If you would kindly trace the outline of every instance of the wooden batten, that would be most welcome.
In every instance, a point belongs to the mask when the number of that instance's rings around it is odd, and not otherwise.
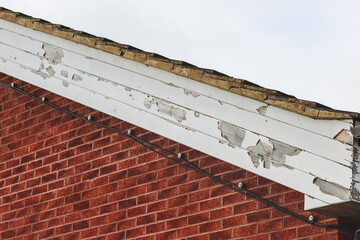
[[[315,119],[271,105],[264,101],[259,101],[166,71],[166,66],[158,68],[132,60],[94,48],[41,32],[0,19],[0,71],[50,91],[141,127],[255,173],[306,194],[305,209],[328,209],[329,214],[340,216],[348,211],[340,211],[339,206],[358,207],[358,182],[357,157],[350,129],[353,125],[353,119]]]

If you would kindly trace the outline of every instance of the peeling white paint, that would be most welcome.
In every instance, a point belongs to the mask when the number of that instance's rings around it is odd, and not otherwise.
[[[64,56],[64,54],[62,50],[61,49],[46,43],[44,43],[42,47],[44,51],[45,51],[44,56],[49,62],[49,63],[56,64],[61,62],[61,60]]]
[[[251,157],[251,160],[256,168],[258,168],[261,162],[265,165],[262,166],[265,168],[270,168],[270,164],[272,152],[272,146],[269,145],[259,140],[257,144],[254,146],[249,147],[247,148],[249,156]]]
[[[34,74],[41,76],[44,80],[50,77],[50,75],[48,74],[37,70],[29,69],[31,73],[32,72]]]
[[[349,122],[311,119],[271,106],[265,108],[263,103],[154,68],[147,68],[141,64],[91,48],[62,39],[50,38],[39,32],[29,31],[36,37],[31,41],[22,35],[17,36],[21,41],[15,43],[7,42],[2,44],[4,38],[0,38],[0,55],[4,60],[17,57],[16,61],[0,62],[0,69],[31,83],[49,90],[109,114],[197,149],[260,175],[278,182],[321,200],[326,204],[342,202],[338,197],[323,193],[313,182],[314,176],[331,181],[344,187],[351,186],[351,175],[356,180],[358,175],[352,175],[352,148],[332,138],[342,129],[348,129]],[[258,152],[256,157],[267,156],[269,161],[260,160],[257,169],[253,163],[249,151],[250,146],[253,153]],[[220,134],[218,128],[220,122],[226,125],[231,129]],[[55,76],[40,71],[50,66],[56,71]],[[42,41],[48,42],[55,52],[49,55]],[[77,73],[82,82],[72,82],[73,73]],[[262,155],[256,143],[260,140],[263,145]],[[21,26],[11,25],[11,34]],[[26,66],[28,70],[18,69],[20,64]],[[37,36],[46,36],[39,42]],[[333,176],[333,172],[339,173],[341,177]],[[243,136],[237,132],[238,130],[244,130]],[[41,81],[48,77],[52,81]],[[44,61],[45,66],[39,68]],[[282,146],[282,142],[290,145]],[[67,75],[61,73],[66,70]],[[132,91],[130,97],[128,90]],[[56,53],[56,49],[62,51]],[[85,56],[97,56],[93,58]],[[26,52],[21,49],[26,48]]]
[[[55,73],[55,71],[53,67],[51,66],[50,66],[46,68],[46,70],[50,75],[54,75]]]
[[[344,188],[344,187],[334,183],[328,182],[319,178],[315,178],[314,180],[314,184],[319,187],[320,191],[326,194],[332,195],[344,200],[350,200],[351,198],[351,193],[350,189]]]
[[[153,103],[153,98],[147,97],[149,98],[145,98],[144,102],[144,106],[149,109],[150,109]]]
[[[44,62],[41,62],[40,66],[39,67],[39,71],[43,70],[44,68],[45,70]]]
[[[269,140],[270,145],[260,140],[255,146],[251,146],[247,148],[249,156],[250,156],[253,163],[256,168],[262,163],[264,168],[270,169],[271,164],[275,167],[286,167],[290,169],[294,169],[293,168],[285,164],[286,156],[295,156],[299,154],[301,150],[283,143],[278,142],[273,140]]]
[[[245,131],[242,129],[234,125],[224,122],[218,122],[218,126],[217,127],[221,132],[221,137],[222,137],[229,141],[229,145],[232,147],[237,146],[237,147],[241,147],[242,145],[242,143],[245,137]]]
[[[148,96],[148,97],[144,99],[143,105],[149,110],[154,103],[157,107],[157,111],[168,116],[173,117],[179,122],[186,120],[186,111],[180,108],[175,107],[172,105],[164,101],[157,98],[152,97]]]
[[[81,81],[82,79],[82,77],[81,76],[77,74],[73,74],[72,79],[72,80],[77,81]]]
[[[67,78],[68,76],[68,71],[64,70],[61,70],[60,74],[64,77]]]
[[[262,106],[256,109],[259,113],[259,114],[264,115],[266,115],[267,107],[268,106]]]
[[[183,110],[179,108],[176,108],[173,106],[164,102],[156,100],[156,105],[158,108],[158,112],[174,117],[178,122],[182,122],[182,121],[186,120],[186,112]]]
[[[200,96],[201,95],[197,93],[186,89],[184,89],[184,93],[187,95],[189,95],[189,94],[193,96],[195,98]]]

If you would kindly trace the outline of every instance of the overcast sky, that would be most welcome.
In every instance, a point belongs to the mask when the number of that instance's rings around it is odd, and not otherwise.
[[[315,101],[336,109],[360,112],[360,98],[358,93],[360,89],[360,0],[180,0],[70,0],[0,0],[0,6],[80,30],[139,48],[143,50],[157,53],[169,58],[186,61],[197,66],[216,70],[231,76],[245,79],[265,87],[282,91],[302,99]]]

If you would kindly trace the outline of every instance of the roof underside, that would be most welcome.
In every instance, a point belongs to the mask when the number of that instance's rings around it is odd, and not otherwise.
[[[143,51],[128,45],[120,44],[104,38],[99,37],[80,31],[74,30],[70,28],[38,19],[0,7],[0,18],[35,30],[43,32],[84,45],[108,52],[132,60],[176,74],[185,77],[195,80],[250,98],[291,111],[313,118],[322,119],[344,119],[359,118],[359,113],[348,112],[335,110],[317,103],[298,99],[293,96],[287,95],[281,92],[261,87],[248,81],[241,79],[233,78],[213,70],[199,68],[185,62],[176,60],[172,60],[156,54]]]

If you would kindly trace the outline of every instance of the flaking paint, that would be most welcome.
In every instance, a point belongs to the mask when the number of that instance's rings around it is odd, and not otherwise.
[[[315,178],[313,182],[316,186],[318,186],[320,191],[326,194],[332,195],[337,197],[343,200],[350,200],[351,193],[350,189],[348,189],[342,186],[335,183],[329,182],[319,178]]]
[[[45,51],[44,56],[48,61],[50,63],[54,64],[61,63],[61,60],[64,56],[64,54],[62,50],[61,49],[46,43],[44,43],[42,47],[44,51]]]
[[[218,122],[218,128],[221,132],[221,137],[222,137],[229,141],[229,146],[233,147],[238,146],[236,147],[241,147],[242,145],[242,143],[245,137],[245,131],[242,129],[234,125],[224,122]]]
[[[260,140],[259,140],[255,146],[251,146],[247,148],[249,156],[251,157],[251,160],[256,168],[261,164],[263,164],[263,167],[269,169],[271,165],[275,167],[286,167],[292,169],[291,167],[285,165],[286,156],[294,156],[300,154],[301,150],[283,143],[277,142],[279,141],[269,140],[270,145]]]

